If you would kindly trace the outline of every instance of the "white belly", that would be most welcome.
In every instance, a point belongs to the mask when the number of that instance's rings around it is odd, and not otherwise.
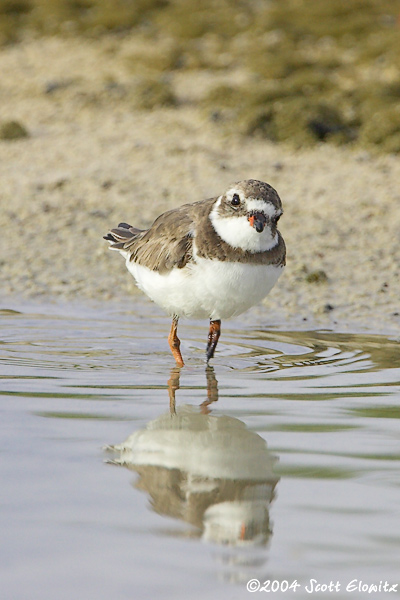
[[[283,267],[271,265],[251,265],[235,262],[224,262],[200,258],[195,262],[181,269],[175,268],[167,274],[161,274],[127,260],[126,264],[128,269],[135,279],[139,288],[170,315],[199,317],[197,318],[224,319],[240,314],[259,302],[268,294],[283,271]]]

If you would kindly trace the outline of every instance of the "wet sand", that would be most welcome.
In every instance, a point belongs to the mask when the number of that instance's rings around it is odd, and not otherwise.
[[[148,111],[135,109],[135,80],[126,60],[133,49],[130,37],[116,41],[113,37],[100,40],[57,39],[30,40],[1,49],[0,119],[20,121],[31,136],[17,141],[0,141],[0,223],[2,230],[0,253],[3,298],[118,301],[130,302],[138,292],[120,257],[109,251],[101,235],[122,220],[141,228],[148,227],[161,212],[181,204],[220,194],[233,181],[249,178],[265,180],[278,190],[286,211],[279,224],[288,248],[287,269],[266,301],[265,321],[297,324],[304,321],[314,326],[400,332],[400,160],[392,155],[373,156],[365,152],[324,145],[308,150],[296,151],[285,146],[228,134],[194,103],[219,79],[228,77],[204,71],[176,72],[169,77],[179,106]],[[228,74],[231,82],[241,80],[246,74],[233,70]]]

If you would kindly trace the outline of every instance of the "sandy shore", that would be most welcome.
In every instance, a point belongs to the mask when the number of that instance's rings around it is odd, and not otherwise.
[[[131,39],[92,41],[52,39],[28,41],[1,49],[0,120],[17,120],[27,128],[31,137],[15,141],[0,141],[0,226],[0,261],[3,299],[7,296],[126,301],[138,292],[119,255],[109,252],[101,236],[122,219],[144,229],[161,212],[181,204],[220,194],[233,181],[249,178],[264,179],[278,190],[286,210],[279,226],[287,244],[288,258],[286,271],[266,301],[270,314],[291,322],[305,320],[325,326],[368,328],[372,330],[400,332],[400,160],[393,156],[374,157],[365,152],[354,152],[324,145],[311,150],[295,151],[287,147],[228,135],[193,103],[215,82],[216,75],[205,72],[175,73],[170,81],[179,101],[178,107],[148,111],[134,109],[134,82],[126,60],[134,44]],[[230,72],[231,79],[245,77],[243,73]]]

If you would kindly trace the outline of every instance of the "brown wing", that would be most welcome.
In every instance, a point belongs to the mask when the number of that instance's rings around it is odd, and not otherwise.
[[[110,247],[114,249],[129,252],[131,261],[137,262],[152,270],[164,273],[175,267],[183,268],[192,257],[193,229],[193,221],[191,215],[191,205],[183,205],[182,207],[167,212],[158,217],[150,228],[144,232],[123,223],[117,228],[110,231],[104,238],[111,242]]]

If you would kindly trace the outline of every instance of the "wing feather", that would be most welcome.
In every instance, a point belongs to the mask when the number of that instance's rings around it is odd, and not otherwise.
[[[118,227],[110,230],[104,238],[110,242],[110,248],[129,255],[129,260],[136,262],[154,271],[165,273],[174,268],[182,268],[192,259],[194,223],[192,212],[193,205],[188,204],[166,212],[159,216],[148,230],[142,231],[124,223],[120,223]]]

